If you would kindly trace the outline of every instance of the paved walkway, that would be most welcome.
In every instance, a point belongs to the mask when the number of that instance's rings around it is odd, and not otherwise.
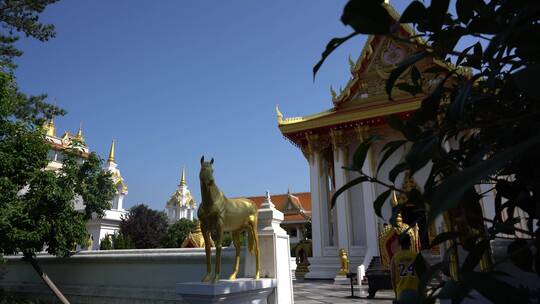
[[[346,298],[351,295],[350,289],[350,285],[334,285],[332,281],[314,281],[296,282],[293,283],[294,287],[294,294],[295,304],[312,304],[329,303],[333,304],[356,303],[370,303],[391,304],[393,299],[393,292],[390,290],[386,290],[378,291],[374,299],[367,299],[367,286],[363,286],[361,287],[355,286],[355,296],[359,296],[361,298],[354,299]]]

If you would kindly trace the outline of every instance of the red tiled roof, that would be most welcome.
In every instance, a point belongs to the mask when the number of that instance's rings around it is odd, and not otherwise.
[[[293,197],[293,203],[302,210],[304,214],[299,211],[295,212],[288,211],[284,213],[284,222],[288,222],[309,221],[311,218],[311,192],[302,192],[300,193],[291,193]],[[288,199],[288,193],[283,194],[271,195],[271,200],[274,204],[277,209],[283,212],[287,203]],[[265,200],[266,196],[254,196],[246,198],[254,201],[257,205],[259,209],[261,205]]]

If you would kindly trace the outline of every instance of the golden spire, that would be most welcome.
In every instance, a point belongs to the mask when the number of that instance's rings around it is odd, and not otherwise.
[[[55,126],[54,119],[52,116],[50,119],[45,120],[45,121],[42,126],[42,127],[44,131],[47,136],[56,137],[56,130]]]
[[[185,166],[182,170],[182,174],[180,184],[180,186],[186,186],[185,170]]]
[[[113,138],[109,153],[108,162],[115,162],[115,156],[114,158],[115,150],[115,141]]]
[[[84,141],[84,138],[82,128],[82,120],[80,123],[80,126],[76,134],[76,138],[79,140]]]

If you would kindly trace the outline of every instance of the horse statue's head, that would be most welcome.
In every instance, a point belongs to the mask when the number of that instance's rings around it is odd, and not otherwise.
[[[201,168],[199,176],[200,178],[201,183],[205,185],[205,186],[209,186],[213,184],[214,182],[213,172],[213,168],[212,166],[214,162],[214,161],[213,157],[209,163],[204,160],[204,156],[202,156],[201,159]]]

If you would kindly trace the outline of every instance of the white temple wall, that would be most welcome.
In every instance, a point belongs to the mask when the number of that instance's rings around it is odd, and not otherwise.
[[[126,303],[184,303],[175,292],[175,284],[181,282],[196,281],[202,278],[206,270],[205,252],[203,248],[182,248],[180,249],[143,249],[92,251],[84,251],[68,258],[58,258],[45,254],[38,254],[37,259],[43,269],[72,303]],[[0,288],[11,293],[27,297],[33,300],[38,298],[55,304],[52,294],[29,264],[23,261],[21,256],[6,256],[6,263],[1,265]],[[222,278],[226,278],[232,272],[234,257],[234,248],[224,248],[222,255]],[[239,274],[243,274],[246,250],[242,250],[241,267]]]

